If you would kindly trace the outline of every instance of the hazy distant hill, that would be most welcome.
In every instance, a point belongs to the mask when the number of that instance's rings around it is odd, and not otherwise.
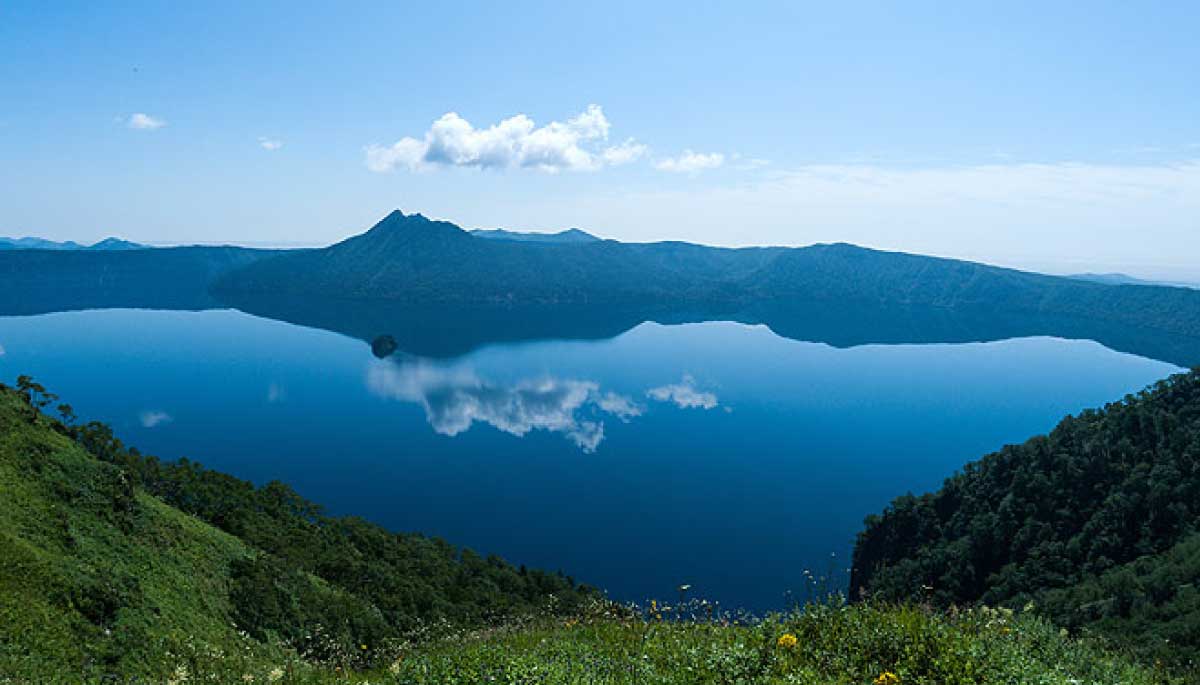
[[[33,249],[0,250],[0,313],[23,314],[107,307],[137,307],[183,309],[196,309],[218,305],[209,294],[210,284],[222,274],[273,253],[269,251],[232,247],[180,247],[176,248],[93,250],[55,250]]]
[[[468,232],[475,236],[485,238],[526,242],[533,243],[551,243],[555,244],[574,243],[588,243],[602,240],[591,234],[576,228],[572,228],[552,234],[545,233],[520,232],[498,229],[475,229]]]
[[[0,237],[0,250],[18,249],[61,250],[70,251],[79,250],[115,251],[122,250],[146,249],[148,246],[113,237],[106,238],[91,245],[85,245],[71,241],[58,242],[34,237],[12,238]]]
[[[1121,273],[1083,273],[1068,276],[1068,278],[1111,285],[1154,285],[1174,287],[1181,287],[1195,289],[1200,289],[1200,284],[1176,282],[1156,281],[1141,279]]]
[[[818,245],[800,248],[717,248],[679,242],[623,243],[609,240],[531,245],[517,240],[483,239],[452,224],[395,211],[365,233],[323,249],[284,252],[231,272],[217,282],[219,292],[247,295],[319,296],[415,303],[612,304],[743,304],[764,301],[810,301],[953,308],[984,307],[998,311],[1087,318],[1200,337],[1200,292],[1181,288],[1131,285],[1115,286],[1006,269],[969,262],[873,250],[846,244]]]

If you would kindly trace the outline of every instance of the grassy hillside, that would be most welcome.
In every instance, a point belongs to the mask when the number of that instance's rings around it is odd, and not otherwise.
[[[233,561],[250,558],[253,552],[240,541],[141,492],[120,468],[97,461],[43,417],[31,423],[26,407],[14,392],[0,392],[0,565],[0,674],[30,677],[34,683],[55,674],[98,675],[109,671],[142,676],[159,673],[164,653],[186,654],[194,644],[241,652],[242,642],[230,625],[229,568]],[[257,657],[274,657],[269,647],[246,643]]]
[[[1033,600],[1054,620],[1073,628],[1094,630],[1138,647],[1144,655],[1200,665],[1200,471],[1200,375],[1199,371],[1172,377],[1133,397],[1064,420],[1052,433],[1004,449],[967,466],[935,493],[897,498],[881,516],[870,517],[856,547],[851,590],[885,599],[926,598],[941,606],[978,601],[1019,607]]]
[[[216,652],[229,656],[229,666],[308,659],[364,668],[382,659],[378,647],[463,626],[505,621],[542,612],[551,603],[554,613],[570,611],[591,594],[563,576],[515,567],[418,535],[395,535],[361,520],[328,517],[280,483],[260,488],[191,463],[165,463],[124,448],[101,424],[73,427],[35,412],[33,405],[48,401],[33,385],[23,394],[0,385],[0,573],[0,675],[25,675],[38,682],[56,673],[164,676],[179,663],[200,663]]]
[[[0,611],[0,683],[391,683],[413,685],[441,683],[648,683],[971,684],[1080,683],[1140,685],[1188,682],[1153,667],[1141,666],[1093,642],[1075,640],[1031,614],[987,609],[943,613],[928,607],[869,603],[848,605],[836,597],[763,620],[714,613],[705,602],[618,607],[558,576],[514,568],[416,536],[393,535],[360,520],[328,518],[280,484],[259,488],[190,463],[166,464],[125,448],[97,423],[75,428],[33,410],[53,400],[26,379],[24,396],[0,385]]]

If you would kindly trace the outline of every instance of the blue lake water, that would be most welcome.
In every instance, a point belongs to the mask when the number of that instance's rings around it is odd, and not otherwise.
[[[164,458],[185,457],[256,482],[280,479],[333,513],[358,515],[396,530],[418,531],[531,566],[564,571],[623,600],[674,596],[674,587],[689,582],[693,594],[760,611],[783,606],[786,591],[803,594],[803,569],[844,568],[861,520],[904,492],[930,490],[970,459],[1052,428],[1064,415],[1120,398],[1179,369],[1171,364],[1111,350],[1093,341],[1030,337],[979,343],[864,345],[846,348],[782,338],[764,326],[720,322],[673,325],[643,323],[610,338],[485,344],[458,356],[424,357],[399,352],[379,359],[362,339],[227,310],[192,312],[117,309],[0,318],[0,380],[27,372],[72,404],[81,417],[109,422],[126,442]]]

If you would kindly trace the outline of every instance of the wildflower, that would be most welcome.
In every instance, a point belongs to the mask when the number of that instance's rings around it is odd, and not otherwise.
[[[785,633],[777,639],[777,647],[785,649],[792,649],[797,645],[798,641],[797,637],[793,634],[789,633]]]
[[[189,677],[189,673],[187,667],[182,665],[175,669],[173,677],[167,680],[168,685],[181,685],[187,682]]]
[[[897,685],[900,681],[899,677],[894,673],[890,671],[885,671],[872,681],[874,685]]]
[[[402,657],[397,657],[395,661],[390,665],[388,669],[391,674],[395,675],[399,675],[401,669],[401,665]]]
[[[361,644],[360,646],[361,650],[367,650],[368,648],[366,644]]]
[[[268,681],[273,683],[281,680],[284,676],[284,672],[282,668],[276,667],[269,672],[267,677]]]
[[[252,683],[255,679],[252,674],[244,674],[241,678],[243,682],[248,683]]]

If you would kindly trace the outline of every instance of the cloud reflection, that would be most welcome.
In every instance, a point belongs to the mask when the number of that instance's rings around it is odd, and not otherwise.
[[[164,411],[156,410],[147,410],[139,413],[139,420],[142,426],[146,428],[154,428],[161,425],[173,422],[173,417]]]
[[[695,386],[695,379],[689,374],[684,374],[680,383],[661,386],[653,388],[647,391],[647,395],[652,399],[663,402],[672,402],[681,408],[701,408],[706,410],[715,408],[718,404],[718,398],[714,393],[698,390]]]
[[[366,376],[367,388],[377,396],[417,403],[423,407],[429,424],[439,434],[454,436],[467,430],[476,422],[482,422],[515,436],[523,436],[534,430],[543,430],[562,434],[586,453],[594,452],[604,438],[603,414],[626,421],[641,414],[642,410],[630,398],[611,392],[602,392],[596,382],[548,377],[519,381],[510,385],[499,385],[485,380],[467,368],[438,366],[422,360],[403,362],[381,360],[369,363]]]

